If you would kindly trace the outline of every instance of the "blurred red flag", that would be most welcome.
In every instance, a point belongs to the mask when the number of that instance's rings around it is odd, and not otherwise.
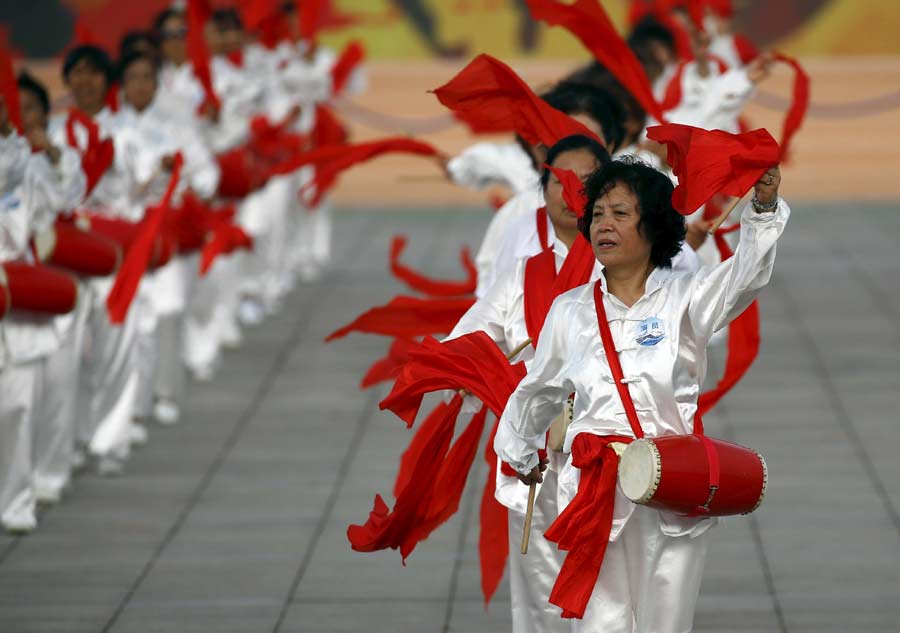
[[[361,42],[357,40],[352,40],[344,49],[338,58],[331,71],[332,79],[332,92],[333,96],[337,96],[341,94],[346,86],[346,84],[355,68],[362,62],[365,56],[365,50]]]
[[[717,193],[741,197],[756,183],[766,170],[779,162],[781,153],[778,144],[764,128],[740,134],[732,134],[719,130],[709,131],[681,124],[667,124],[648,128],[647,135],[652,140],[666,145],[668,149],[667,161],[680,181],[673,193],[672,201],[675,209],[683,215],[690,215]]]
[[[433,91],[441,103],[451,110],[475,132],[516,132],[531,144],[541,143],[549,147],[564,137],[578,134],[590,137],[602,143],[598,137],[579,122],[549,105],[534,93],[510,67],[489,55],[481,54],[472,61],[449,82]]]
[[[566,4],[557,0],[526,0],[534,19],[545,22],[551,26],[561,26],[577,37],[602,65],[613,74],[651,116],[658,121],[664,122],[663,113],[653,95],[652,88],[642,66],[623,38],[619,34],[598,0],[577,0],[572,4]]]
[[[420,336],[449,333],[463,315],[475,302],[475,298],[419,298],[400,295],[394,298],[388,304],[370,309],[345,326],[333,332],[326,337],[326,342],[343,337],[354,331],[359,332],[411,339]]]
[[[781,160],[787,159],[791,141],[802,124],[808,108],[810,97],[810,81],[808,76],[797,60],[777,52],[775,59],[788,65],[793,69],[794,75],[791,103],[783,125],[781,140]]]
[[[193,68],[194,73],[203,88],[205,99],[200,109],[208,105],[217,109],[221,108],[221,102],[213,87],[210,65],[210,53],[205,36],[205,27],[212,15],[212,9],[209,0],[187,0],[186,20],[187,24],[187,52]]]
[[[18,86],[14,68],[12,61],[12,56],[5,42],[0,42],[0,93],[6,106],[8,117],[19,133],[23,132],[21,117]]]
[[[468,277],[463,281],[447,281],[430,278],[403,264],[400,259],[408,241],[407,236],[397,235],[392,240],[390,250],[390,270],[393,276],[415,290],[432,297],[450,297],[474,294],[477,281],[477,271],[467,248],[463,248],[460,254],[461,262]]]

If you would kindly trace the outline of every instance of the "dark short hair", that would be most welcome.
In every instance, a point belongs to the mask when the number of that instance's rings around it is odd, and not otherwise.
[[[50,102],[48,92],[44,86],[28,72],[23,70],[19,75],[17,79],[18,88],[31,93],[36,97],[45,115],[49,114],[50,110]]]
[[[240,14],[234,7],[217,9],[212,13],[211,18],[216,27],[220,30],[243,30],[243,25]]]
[[[542,96],[547,103],[556,109],[570,115],[581,113],[586,114],[599,123],[608,146],[618,148],[621,144],[624,137],[624,127],[625,113],[623,108],[616,99],[604,90],[593,85],[568,81],[563,81]]]
[[[646,112],[639,102],[634,97],[604,66],[597,61],[593,61],[575,71],[567,77],[566,81],[593,85],[606,91],[617,100],[624,110],[626,123],[629,117],[635,119],[641,128],[645,127],[647,117]],[[622,140],[626,146],[637,142],[638,138],[630,138],[626,137]],[[623,126],[627,136],[627,124]]]
[[[155,52],[158,48],[158,40],[155,32],[151,31],[133,30],[128,32],[120,39],[119,55],[121,59],[127,54],[135,50],[137,44],[141,42],[146,42]]]
[[[665,46],[674,53],[676,52],[676,46],[675,37],[671,31],[663,24],[651,16],[646,16],[635,24],[627,40],[628,46],[634,50],[647,47],[653,42],[657,42]]]
[[[73,68],[83,60],[87,62],[89,66],[105,75],[108,84],[113,80],[113,64],[106,52],[98,47],[90,45],[82,45],[74,48],[67,54],[63,64],[63,70],[62,75],[64,79],[67,79]]]
[[[151,65],[155,74],[159,72],[159,60],[154,56],[142,51],[132,51],[125,54],[119,62],[117,69],[117,76],[120,81],[123,79],[126,69],[133,64],[140,61],[145,61]]]
[[[634,158],[627,157],[612,161],[592,175],[586,184],[587,211],[579,222],[579,230],[590,242],[590,229],[593,214],[591,210],[598,199],[605,195],[618,184],[624,184],[635,194],[640,218],[638,229],[651,245],[650,260],[656,267],[670,268],[672,260],[680,250],[686,234],[685,218],[672,207],[673,184],[665,174]]]
[[[570,135],[562,139],[553,145],[549,150],[545,161],[547,165],[553,165],[556,160],[561,154],[572,151],[586,151],[592,154],[597,160],[599,169],[609,163],[611,159],[609,154],[605,147],[594,139],[583,135]],[[545,189],[549,180],[550,170],[542,166],[540,182]]]
[[[185,19],[185,14],[183,10],[173,7],[169,7],[164,9],[157,14],[153,21],[152,29],[158,38],[166,21],[173,17],[177,17],[183,20]]]

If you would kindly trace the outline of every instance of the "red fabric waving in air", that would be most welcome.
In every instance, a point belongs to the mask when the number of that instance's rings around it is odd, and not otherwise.
[[[424,394],[447,389],[456,390],[463,389],[475,396],[489,408],[499,418],[508,399],[525,374],[524,362],[511,365],[494,341],[481,331],[476,331],[448,341],[440,342],[427,336],[421,344],[409,351],[410,360],[403,366],[391,392],[378,406],[382,409],[389,409],[411,426],[414,422]]]
[[[85,198],[91,193],[105,172],[111,165],[114,159],[114,145],[112,140],[108,138],[101,140],[99,126],[87,114],[73,107],[69,112],[66,125],[67,144],[80,152],[81,156],[81,166],[86,178],[86,187]],[[75,130],[76,123],[84,127],[87,133],[87,146],[82,150],[79,146]]]
[[[139,234],[129,249],[119,270],[106,302],[111,323],[118,324],[124,321],[141,279],[150,262],[154,244],[166,215],[170,210],[171,200],[179,180],[183,164],[183,157],[179,153],[175,155],[174,164],[166,191],[159,203],[147,209]]]
[[[719,193],[740,197],[746,193],[767,169],[778,163],[781,152],[777,143],[766,130],[760,129],[740,134],[732,134],[719,130],[709,131],[681,124],[667,124],[648,128],[647,133],[649,139],[666,145],[668,150],[667,161],[680,181],[672,196],[673,207],[680,213],[689,215],[709,200],[714,194]]]
[[[253,238],[247,234],[242,227],[229,223],[223,223],[212,230],[212,236],[202,248],[199,272],[201,277],[206,275],[219,255],[228,254],[240,249],[253,250]]]
[[[416,346],[418,342],[403,338],[396,338],[392,343],[386,356],[373,363],[361,381],[360,388],[365,389],[374,385],[397,377],[402,367],[409,359],[409,350]]]
[[[509,66],[486,54],[480,54],[451,80],[433,91],[441,103],[451,110],[475,132],[516,132],[531,144],[541,143],[549,147],[564,137],[577,134],[584,135],[603,143],[599,138],[579,122],[552,107],[535,94]]]
[[[333,152],[328,160],[320,160],[316,162],[316,169],[312,179],[304,188],[304,192],[311,193],[306,203],[311,207],[317,206],[325,195],[336,183],[339,175],[351,167],[388,153],[405,153],[423,156],[434,156],[438,154],[438,150],[428,143],[400,137],[361,143],[326,146],[319,149],[323,151],[335,148],[341,150]]]
[[[339,144],[346,144],[349,139],[349,133],[341,121],[340,121],[331,108],[320,103],[315,105],[315,123],[311,135],[310,134],[313,147],[320,147]]]
[[[788,155],[790,144],[794,136],[802,124],[808,108],[810,97],[810,82],[809,77],[797,60],[777,52],[775,59],[790,66],[794,73],[791,104],[787,113],[783,126],[781,140],[781,157],[783,161]]]
[[[509,553],[508,522],[508,509],[495,498],[496,476],[498,460],[493,448],[497,425],[495,424],[485,448],[484,457],[488,467],[487,479],[482,494],[480,510],[479,557],[481,569],[481,584],[485,605],[489,603],[496,591],[502,578]]]
[[[345,326],[328,335],[324,341],[328,342],[343,337],[354,331],[409,339],[432,334],[448,334],[463,315],[475,302],[475,298],[459,298],[441,299],[401,296],[394,297],[388,304],[370,309]]]
[[[10,121],[20,134],[23,130],[22,125],[18,86],[11,55],[9,49],[5,46],[5,42],[0,41],[0,95],[5,103]]]
[[[343,92],[350,77],[353,72],[365,58],[365,50],[361,42],[357,40],[352,40],[343,50],[334,65],[331,71],[332,81],[332,96],[339,96]]]
[[[652,88],[642,66],[623,38],[619,34],[598,0],[576,0],[572,5],[555,0],[526,0],[529,8],[534,19],[544,22],[551,26],[561,26],[578,38],[582,43],[604,67],[608,69],[654,119],[665,122],[663,113],[653,95]]]
[[[212,15],[212,9],[209,0],[187,0],[186,15],[187,31],[187,51],[195,76],[202,86],[204,93],[204,102],[200,108],[209,106],[217,109],[221,109],[221,102],[213,87],[210,63],[211,56],[205,37],[205,27]]]
[[[467,276],[464,281],[449,281],[430,278],[403,264],[400,259],[408,241],[407,236],[398,235],[393,237],[390,249],[390,271],[393,276],[407,285],[412,289],[432,297],[455,297],[474,294],[477,281],[477,271],[468,249],[462,248],[460,254],[460,259]]]
[[[380,495],[376,495],[373,509],[365,525],[352,525],[348,527],[347,535],[353,550],[367,552],[390,548],[399,549],[404,560],[416,545],[416,528],[421,525],[421,517],[427,512],[432,492],[440,469],[446,457],[453,436],[456,420],[462,407],[462,398],[456,395],[449,404],[440,403],[423,424],[424,433],[421,444],[416,447],[418,454],[414,461],[415,467],[396,499],[394,507],[391,512]]]

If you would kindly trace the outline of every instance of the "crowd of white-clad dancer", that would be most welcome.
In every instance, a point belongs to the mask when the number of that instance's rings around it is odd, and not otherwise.
[[[315,126],[316,107],[330,99],[334,51],[291,37],[270,48],[250,41],[235,9],[214,12],[204,32],[211,54],[211,80],[219,103],[212,105],[188,57],[185,11],[175,8],[163,11],[146,30],[127,34],[116,61],[96,45],[77,45],[66,53],[61,70],[67,94],[51,100],[45,87],[23,68],[17,77],[21,129],[17,129],[4,99],[0,98],[0,263],[20,261],[40,263],[35,244],[63,219],[87,228],[91,218],[110,218],[140,224],[147,208],[161,201],[177,162],[181,163],[172,205],[192,196],[206,204],[235,204],[234,222],[253,240],[253,250],[239,250],[219,256],[205,275],[199,275],[199,252],[179,252],[144,274],[122,324],[112,324],[106,304],[116,276],[77,276],[77,304],[67,314],[44,314],[12,307],[0,322],[0,522],[5,530],[22,534],[37,527],[38,504],[58,503],[78,470],[91,467],[104,476],[122,473],[133,448],[147,442],[149,421],[172,426],[180,421],[187,374],[197,381],[211,381],[223,361],[223,350],[241,345],[242,328],[257,325],[276,311],[297,280],[315,280],[330,258],[331,222],[327,200],[310,209],[298,192],[311,177],[310,167],[267,178],[250,186],[241,198],[220,195],[235,183],[224,181],[218,157],[246,146],[255,117],[307,139]],[[113,160],[88,191],[91,174],[83,155],[91,150],[90,124],[98,125],[100,138],[113,141]],[[350,78],[349,89],[358,89],[364,80],[359,69]],[[88,118],[70,116],[70,105]],[[292,6],[285,6],[286,19],[293,20]]]

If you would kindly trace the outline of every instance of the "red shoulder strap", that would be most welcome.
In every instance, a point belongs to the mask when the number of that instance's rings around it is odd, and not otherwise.
[[[536,213],[536,219],[537,231],[542,251],[550,248],[548,230],[547,228],[548,218],[546,207],[540,207]]]
[[[627,385],[623,382],[624,376],[609,326],[603,302],[603,291],[600,279],[595,282],[594,291],[594,296],[599,329],[607,360],[610,367],[617,390],[624,406],[629,423],[636,438],[641,439],[644,435]]]
[[[539,335],[547,314],[555,296],[554,287],[557,275],[554,252],[552,248],[545,248],[538,254],[528,259],[525,265],[524,286],[524,309],[526,326],[532,345],[536,347]]]

